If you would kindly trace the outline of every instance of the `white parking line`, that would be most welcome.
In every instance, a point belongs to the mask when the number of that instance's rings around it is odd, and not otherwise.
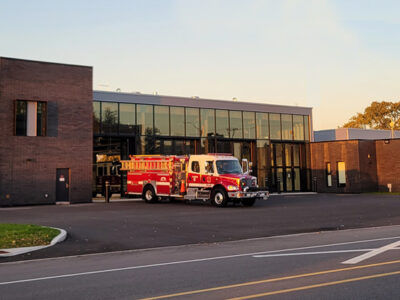
[[[400,246],[400,241],[398,241],[387,245],[373,250],[369,252],[356,257],[342,262],[342,264],[355,264],[372,257],[387,251],[390,250],[394,249],[398,246]]]

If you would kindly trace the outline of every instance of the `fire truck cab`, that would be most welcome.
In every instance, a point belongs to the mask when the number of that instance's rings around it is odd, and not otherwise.
[[[131,156],[131,160],[127,161],[121,161],[122,167],[120,169],[128,171],[127,178],[127,194],[141,195],[146,202],[154,202],[163,197],[179,200],[210,200],[213,205],[220,207],[226,206],[229,201],[240,202],[245,206],[252,206],[257,199],[267,199],[269,195],[268,191],[259,190],[257,183],[257,178],[243,171],[238,159],[229,154],[217,154],[181,156],[146,155],[144,156]]]

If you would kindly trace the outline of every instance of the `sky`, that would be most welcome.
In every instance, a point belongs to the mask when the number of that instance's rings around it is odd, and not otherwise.
[[[93,66],[93,89],[103,90],[190,97],[195,96],[202,98],[264,103],[313,107],[313,130],[338,128],[357,112],[361,112],[373,101],[400,101],[400,1],[343,0],[339,1],[313,0],[115,0],[60,0],[56,1],[40,0],[0,0],[0,56]]]

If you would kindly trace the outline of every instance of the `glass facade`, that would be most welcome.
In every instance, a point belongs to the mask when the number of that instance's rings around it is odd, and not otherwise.
[[[271,114],[273,113],[269,114],[269,119],[270,135],[270,139],[273,140],[280,140],[282,135],[281,132],[281,125],[280,114]]]
[[[102,131],[104,133],[117,133],[118,131],[118,103],[107,102],[103,102],[102,105],[101,115]]]
[[[269,137],[269,122],[268,113],[256,113],[256,123],[257,139],[268,139]]]
[[[282,135],[282,140],[292,140],[293,138],[293,130],[292,115],[282,114],[281,117]]]
[[[216,110],[216,136],[229,138],[229,122],[228,111],[226,110]]]
[[[304,141],[304,119],[302,115],[293,115],[293,132],[294,140],[300,141]]]
[[[256,126],[255,123],[255,113],[253,112],[243,112],[243,137],[246,139],[255,139]]]
[[[201,129],[201,136],[204,137],[214,136],[215,134],[215,110],[213,109],[200,109]]]
[[[96,134],[100,134],[101,114],[101,102],[95,101],[93,103],[93,133]]]
[[[225,110],[219,109],[160,105],[108,102],[93,101],[93,127],[95,138],[103,138],[102,146],[95,146],[95,153],[109,154],[107,139],[112,139],[113,144],[119,141],[120,157],[125,159],[134,154],[159,154],[172,155],[216,153],[231,153],[239,159],[245,158],[253,162],[253,174],[258,177],[259,186],[266,187],[272,191],[305,191],[310,189],[310,165],[308,143],[310,139],[309,116],[262,112]],[[16,109],[17,113],[16,118],[24,115],[23,103]],[[18,130],[23,131],[23,125],[20,121]]]
[[[242,112],[240,111],[231,111],[229,112],[230,124],[230,132],[229,137],[232,138],[243,138],[243,127],[242,129],[243,124],[242,117]]]
[[[168,136],[170,135],[170,130],[169,107],[167,106],[154,106],[154,131],[155,135],[159,135]]]
[[[133,104],[120,103],[119,106],[119,132],[125,134],[131,134],[135,133],[136,116],[135,105]]]
[[[197,108],[187,108],[185,109],[186,113],[185,119],[186,125],[186,136],[197,137],[201,136],[200,135],[200,126],[199,109]]]
[[[138,131],[140,135],[153,135],[153,106],[151,105],[147,105],[139,104],[136,106],[137,116],[137,121]]]

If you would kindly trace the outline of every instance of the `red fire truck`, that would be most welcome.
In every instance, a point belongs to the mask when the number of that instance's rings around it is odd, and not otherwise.
[[[257,183],[257,178],[249,175],[248,170],[243,171],[238,159],[229,154],[219,154],[181,156],[169,155],[171,156],[159,155],[138,155],[130,156],[130,160],[121,160],[121,170],[128,171],[127,176],[127,194],[134,195],[141,195],[144,200],[149,203],[155,202],[161,198],[167,198],[179,200],[193,200],[200,199],[205,201],[210,200],[213,205],[220,207],[226,206],[229,201],[240,202],[245,206],[252,206],[257,199],[267,199],[269,195],[268,191],[259,190]]]

